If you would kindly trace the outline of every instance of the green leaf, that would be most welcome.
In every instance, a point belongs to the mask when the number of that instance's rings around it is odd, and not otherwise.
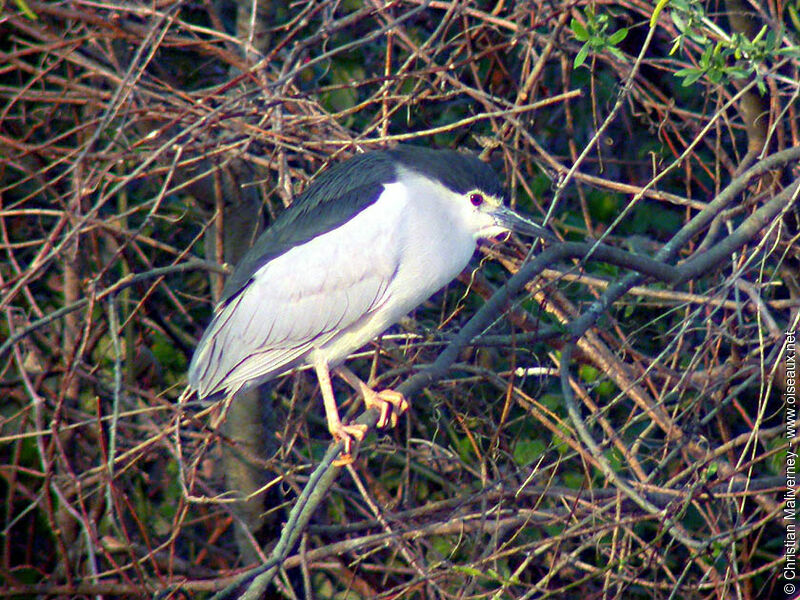
[[[768,53],[772,53],[776,50],[778,45],[778,41],[776,33],[774,30],[770,30],[767,34],[765,41],[766,49]]]
[[[610,381],[603,381],[597,385],[595,389],[595,393],[599,396],[605,398],[611,397],[616,391],[616,387],[614,383]]]
[[[787,9],[789,16],[791,20],[794,25],[796,31],[800,31],[800,13],[798,13],[798,9],[790,4],[788,4]]]
[[[691,40],[699,44],[703,44],[707,43],[710,39],[701,31],[703,30],[690,29],[687,34]]]
[[[752,43],[755,44],[760,41],[767,31],[767,25],[764,25],[761,29],[752,40]]]
[[[684,78],[682,82],[682,87],[687,87],[697,81],[703,76],[704,72],[703,70],[694,68],[688,68],[686,69],[682,69],[676,72],[675,76]]]
[[[588,40],[590,36],[588,32],[584,26],[580,22],[573,18],[571,22],[570,26],[576,38],[580,41],[584,42]]]
[[[14,0],[17,7],[28,19],[32,20],[36,20],[38,19],[37,15],[33,12],[24,0]]]
[[[685,32],[687,28],[687,24],[685,20],[681,17],[679,13],[673,11],[670,16],[677,29],[682,33],[686,33]]]
[[[574,60],[574,68],[580,67],[585,61],[588,55],[589,51],[589,44],[585,44],[579,51]]]
[[[608,38],[608,42],[613,45],[617,45],[618,44],[627,37],[628,33],[628,28],[622,28],[614,33]]]
[[[620,49],[613,46],[610,46],[608,49],[610,53],[620,60],[624,59],[624,54]]]
[[[484,572],[476,568],[458,565],[453,565],[453,570],[462,573],[466,575],[480,578],[485,576]]]
[[[738,79],[748,78],[751,72],[747,69],[740,67],[733,67],[728,70],[728,74],[731,78]]]
[[[578,368],[579,375],[581,380],[589,383],[593,383],[598,379],[600,372],[598,369],[589,365],[583,365]]]
[[[691,85],[697,81],[703,76],[703,72],[699,69],[686,69],[693,72],[689,73],[683,81],[683,88]]]
[[[538,440],[533,440],[521,439],[515,444],[513,452],[513,460],[520,466],[526,466],[532,463],[540,457],[545,451],[544,443]]]

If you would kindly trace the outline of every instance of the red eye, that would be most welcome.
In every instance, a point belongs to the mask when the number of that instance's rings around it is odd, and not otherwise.
[[[471,204],[476,207],[480,206],[484,201],[484,197],[480,194],[478,193],[474,193],[472,194],[471,194],[469,199],[470,199]]]

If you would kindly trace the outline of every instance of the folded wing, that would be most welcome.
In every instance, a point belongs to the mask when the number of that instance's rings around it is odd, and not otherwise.
[[[189,383],[201,398],[222,391],[233,392],[251,380],[264,381],[299,364],[310,351],[331,341],[340,332],[354,325],[381,307],[387,300],[386,291],[399,265],[400,253],[388,227],[395,219],[378,203],[366,209],[341,227],[317,237],[273,259],[252,274],[249,283],[219,306],[198,347],[189,370]],[[387,211],[401,210],[400,202]]]

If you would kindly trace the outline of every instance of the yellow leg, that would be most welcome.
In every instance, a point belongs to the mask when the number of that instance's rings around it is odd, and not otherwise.
[[[314,367],[320,386],[329,431],[335,440],[344,442],[344,451],[334,464],[339,465],[350,464],[353,460],[351,452],[353,439],[363,440],[368,428],[364,425],[344,425],[341,421],[332,387],[329,369],[326,362],[315,363]]]
[[[409,405],[404,396],[399,392],[392,390],[384,390],[377,392],[371,388],[346,367],[342,366],[335,369],[336,373],[352,387],[362,394],[366,408],[377,408],[381,412],[376,426],[382,428],[388,425],[396,427],[398,416],[408,409]]]

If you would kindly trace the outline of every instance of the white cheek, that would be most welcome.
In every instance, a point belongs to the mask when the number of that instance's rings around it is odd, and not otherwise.
[[[497,225],[496,220],[490,215],[478,210],[472,209],[467,218],[475,239],[491,237],[507,232],[507,228]]]
[[[486,238],[498,236],[509,232],[509,229],[498,225],[492,219],[491,223],[480,232],[479,237]]]

